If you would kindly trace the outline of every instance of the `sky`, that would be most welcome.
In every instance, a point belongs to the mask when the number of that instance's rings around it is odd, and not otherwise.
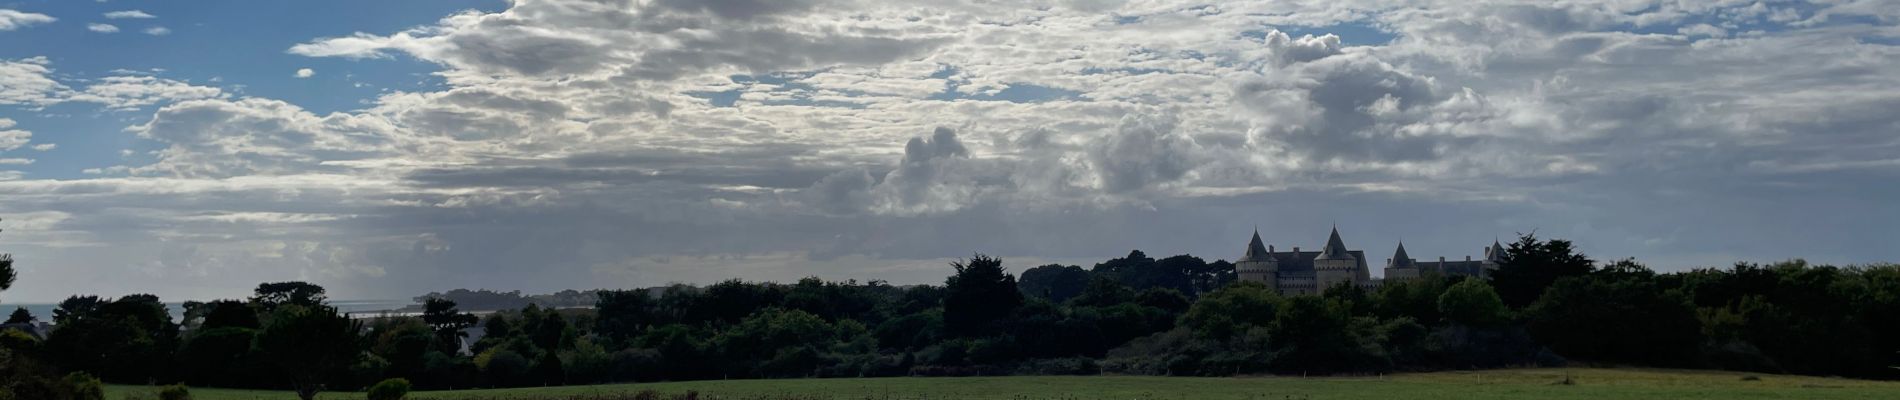
[[[1887,1],[1593,1],[761,0],[265,1],[0,0],[0,252],[13,253],[21,276],[0,302],[53,302],[68,295],[152,293],[170,300],[242,297],[260,281],[304,280],[327,286],[335,299],[387,299],[463,287],[536,292],[808,277],[941,284],[950,261],[977,253],[999,256],[1014,271],[1052,262],[1087,266],[1138,249],[1155,256],[1190,254],[1209,260],[1238,258],[1251,231],[1280,248],[1318,248],[1335,225],[1349,246],[1383,259],[1402,241],[1414,257],[1459,259],[1522,233],[1571,240],[1596,260],[1633,258],[1663,272],[1798,258],[1843,266],[1900,259],[1900,8]]]

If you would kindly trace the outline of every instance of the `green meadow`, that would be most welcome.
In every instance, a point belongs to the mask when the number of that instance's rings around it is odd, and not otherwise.
[[[696,391],[701,399],[989,399],[1001,400],[1068,399],[1369,399],[1865,399],[1900,398],[1900,382],[1890,382],[1716,371],[1639,369],[1549,368],[1427,373],[1358,377],[1244,377],[1222,378],[1132,376],[1020,376],[998,377],[732,380],[475,390],[421,391],[411,393],[408,399],[427,400],[632,399],[634,394],[651,390],[667,396]],[[193,388],[193,400],[295,400],[290,392]],[[114,400],[152,388],[117,385],[108,387],[108,398]],[[363,393],[335,392],[322,394],[321,399],[364,399]]]

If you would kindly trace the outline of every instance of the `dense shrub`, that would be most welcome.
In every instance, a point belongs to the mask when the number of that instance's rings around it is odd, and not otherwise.
[[[392,378],[381,381],[367,389],[367,396],[368,400],[401,400],[406,397],[411,388],[411,384],[407,379],[399,378]]]
[[[63,380],[65,390],[69,400],[103,400],[105,396],[102,383],[98,378],[84,372],[73,372],[65,376]]]
[[[174,384],[160,387],[157,392],[159,400],[191,400],[191,396],[187,387],[181,384]]]

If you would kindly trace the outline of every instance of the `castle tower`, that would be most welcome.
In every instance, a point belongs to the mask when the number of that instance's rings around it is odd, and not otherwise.
[[[1392,258],[1388,260],[1385,270],[1384,277],[1388,281],[1414,279],[1420,276],[1421,272],[1417,267],[1416,261],[1410,258],[1401,242],[1396,249]]]
[[[1480,263],[1484,276],[1489,276],[1490,272],[1499,268],[1504,261],[1506,255],[1504,247],[1494,238],[1494,243],[1486,248],[1485,247],[1484,258]]]
[[[1353,256],[1343,243],[1335,226],[1326,245],[1313,261],[1316,283],[1321,291],[1341,283],[1349,282],[1355,284],[1369,279],[1369,272],[1361,269],[1357,257]]]
[[[1278,289],[1278,260],[1272,255],[1272,251],[1263,244],[1256,229],[1248,245],[1244,255],[1235,262],[1239,281],[1264,283],[1268,288]]]

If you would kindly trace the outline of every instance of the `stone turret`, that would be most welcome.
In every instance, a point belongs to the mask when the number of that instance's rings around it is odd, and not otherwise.
[[[1388,260],[1384,270],[1384,276],[1387,281],[1414,279],[1422,275],[1414,259],[1410,258],[1402,242],[1401,242],[1396,249],[1392,258]]]
[[[1270,288],[1276,288],[1278,284],[1278,276],[1279,264],[1271,249],[1264,246],[1256,229],[1247,247],[1245,254],[1235,263],[1239,281],[1263,283]]]
[[[1505,247],[1494,238],[1494,244],[1485,248],[1484,257],[1480,264],[1483,276],[1489,276],[1491,272],[1499,268],[1506,257]]]
[[[1355,282],[1360,281],[1359,261],[1344,245],[1336,227],[1334,227],[1326,245],[1313,261],[1313,268],[1315,272],[1315,280],[1319,291],[1346,282]]]

